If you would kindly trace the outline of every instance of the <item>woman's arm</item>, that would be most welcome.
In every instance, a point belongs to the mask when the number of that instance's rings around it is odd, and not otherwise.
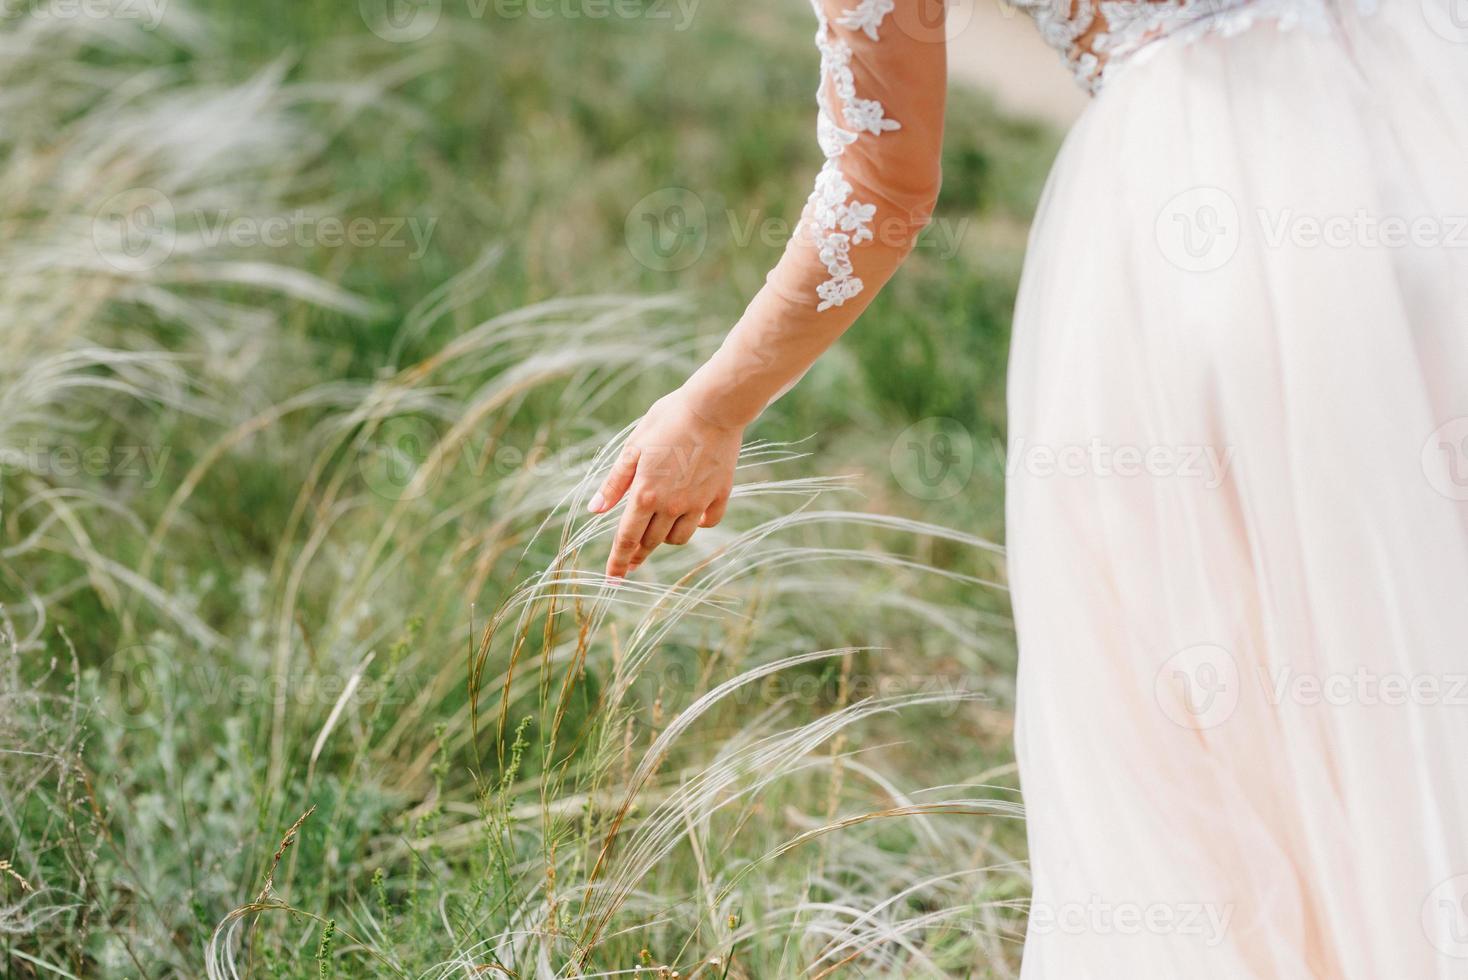
[[[827,160],[795,233],[776,267],[717,352],[678,389],[657,402],[634,432],[590,508],[602,513],[631,492],[606,571],[616,577],[638,566],[659,543],[685,544],[697,527],[717,524],[727,503],[743,430],[768,404],[796,382],[858,317],[908,254],[931,215],[939,187],[946,72],[943,15],[946,0],[813,0],[821,25],[816,40],[822,52],[819,135]]]

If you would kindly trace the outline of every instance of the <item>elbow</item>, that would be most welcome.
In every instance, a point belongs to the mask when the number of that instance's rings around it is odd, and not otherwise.
[[[930,224],[938,202],[942,183],[941,149],[939,145],[905,148],[903,152],[877,155],[874,143],[857,143],[839,159],[842,176],[850,182],[851,198],[870,207],[871,232],[886,247],[904,251],[912,247],[918,236]]]
[[[926,171],[908,174],[900,195],[894,202],[898,205],[893,215],[893,228],[896,235],[904,239],[908,249],[912,248],[923,231],[931,223],[938,204],[942,183],[941,169],[936,165]]]
[[[920,234],[931,222],[938,202],[942,181],[941,168],[935,163],[901,169],[889,164],[871,177],[856,180],[852,198],[859,209],[832,215],[831,229],[851,234],[853,246],[872,240],[887,250],[905,254],[914,247]]]
[[[936,164],[918,180],[915,195],[916,203],[914,213],[918,220],[916,231],[919,232],[929,224],[936,210],[942,187],[942,167]]]

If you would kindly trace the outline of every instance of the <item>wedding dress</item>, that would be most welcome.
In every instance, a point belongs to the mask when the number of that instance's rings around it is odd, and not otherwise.
[[[1468,976],[1468,613],[1468,7],[1458,0],[1020,0],[1095,99],[1064,142],[1037,213],[1015,316],[1009,387],[1008,543],[1020,655],[1016,741],[1026,806],[1034,888],[1023,965],[1025,980],[1199,980],[1205,978],[1427,979]],[[851,323],[907,252],[933,206],[943,114],[943,0],[815,0],[822,65],[818,135],[827,158],[798,233],[728,344],[753,379],[808,335],[815,350]]]

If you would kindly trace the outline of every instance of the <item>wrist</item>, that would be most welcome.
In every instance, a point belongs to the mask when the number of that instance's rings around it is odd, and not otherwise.
[[[758,417],[759,411],[750,411],[748,407],[740,404],[738,399],[730,398],[715,386],[709,385],[697,372],[675,392],[688,412],[705,425],[725,431],[742,431]]]

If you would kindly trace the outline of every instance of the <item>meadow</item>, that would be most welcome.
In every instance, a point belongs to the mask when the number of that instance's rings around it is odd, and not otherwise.
[[[1028,886],[1011,733],[1014,654],[1002,550],[1004,378],[1008,325],[1027,226],[1058,136],[958,87],[952,92],[940,212],[908,265],[840,346],[751,430],[729,519],[614,585],[599,574],[616,516],[590,517],[584,505],[630,422],[717,344],[782,248],[820,161],[812,123],[817,62],[801,2],[512,4],[448,0],[430,21],[397,18],[386,0],[157,0],[93,13],[52,1],[0,17],[0,256],[0,957],[5,977],[1016,977]]]

